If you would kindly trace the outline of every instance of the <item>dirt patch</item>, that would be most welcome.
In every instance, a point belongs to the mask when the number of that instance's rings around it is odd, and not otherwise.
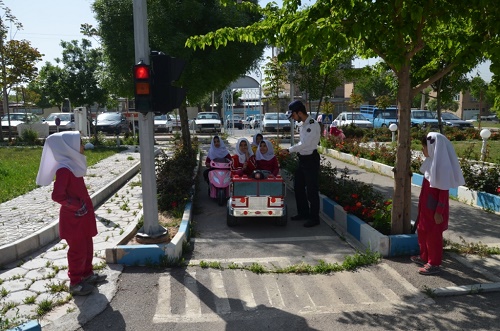
[[[152,239],[147,243],[152,243],[165,244],[170,242],[175,236],[178,232],[181,220],[173,217],[167,213],[159,213],[158,216],[159,224],[168,230],[168,234],[164,237],[160,238],[158,240]],[[146,242],[138,242],[134,235],[127,244],[130,245],[135,245],[146,244]]]

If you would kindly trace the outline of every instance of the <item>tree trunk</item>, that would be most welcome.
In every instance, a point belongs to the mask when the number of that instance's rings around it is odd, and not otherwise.
[[[182,103],[181,107],[179,109],[179,113],[181,124],[181,131],[183,147],[182,147],[189,155],[191,152],[191,142],[189,126],[186,103]]]
[[[391,234],[408,234],[411,230],[411,222],[410,218],[411,214],[411,152],[410,117],[412,93],[410,75],[410,65],[406,63],[397,74],[398,80],[398,142],[396,158],[396,164],[394,170],[394,193],[392,206],[391,223]]]
[[[437,98],[436,110],[438,122],[439,131],[442,135],[443,133],[443,125],[441,117],[441,89],[443,78],[442,76],[439,80],[436,98]]]

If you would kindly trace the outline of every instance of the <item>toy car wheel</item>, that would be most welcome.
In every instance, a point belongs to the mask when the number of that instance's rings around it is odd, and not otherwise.
[[[237,225],[237,221],[236,217],[233,216],[229,214],[229,210],[227,210],[226,218],[227,220],[227,225],[230,227]]]
[[[219,188],[217,190],[217,199],[219,206],[223,206],[224,205],[226,201],[225,189]]]
[[[282,216],[277,218],[275,221],[275,225],[280,226],[286,226],[288,217],[287,209],[286,205],[284,211],[284,212]]]

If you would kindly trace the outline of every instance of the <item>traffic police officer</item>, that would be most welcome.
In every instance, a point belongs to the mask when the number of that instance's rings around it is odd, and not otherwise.
[[[285,155],[294,152],[298,153],[299,165],[294,175],[294,186],[296,202],[298,214],[290,219],[294,220],[308,220],[304,225],[306,227],[312,227],[320,224],[319,219],[319,209],[320,205],[319,194],[319,181],[320,159],[317,149],[320,139],[321,132],[319,123],[307,114],[304,104],[297,99],[289,104],[290,113],[288,118],[293,118],[294,120],[303,122],[300,132],[300,142],[286,150],[282,151]]]

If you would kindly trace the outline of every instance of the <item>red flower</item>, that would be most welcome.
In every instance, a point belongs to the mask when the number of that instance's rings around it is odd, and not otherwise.
[[[175,201],[171,203],[172,208],[176,208],[177,206],[177,202]]]
[[[359,196],[357,194],[353,194],[350,196],[354,199],[358,199]]]
[[[358,208],[362,206],[362,203],[361,202],[357,202],[356,204],[356,208],[357,206]]]
[[[387,206],[393,203],[392,202],[391,200],[386,200],[384,203],[385,206]]]
[[[500,194],[500,187],[497,188],[497,193]]]

